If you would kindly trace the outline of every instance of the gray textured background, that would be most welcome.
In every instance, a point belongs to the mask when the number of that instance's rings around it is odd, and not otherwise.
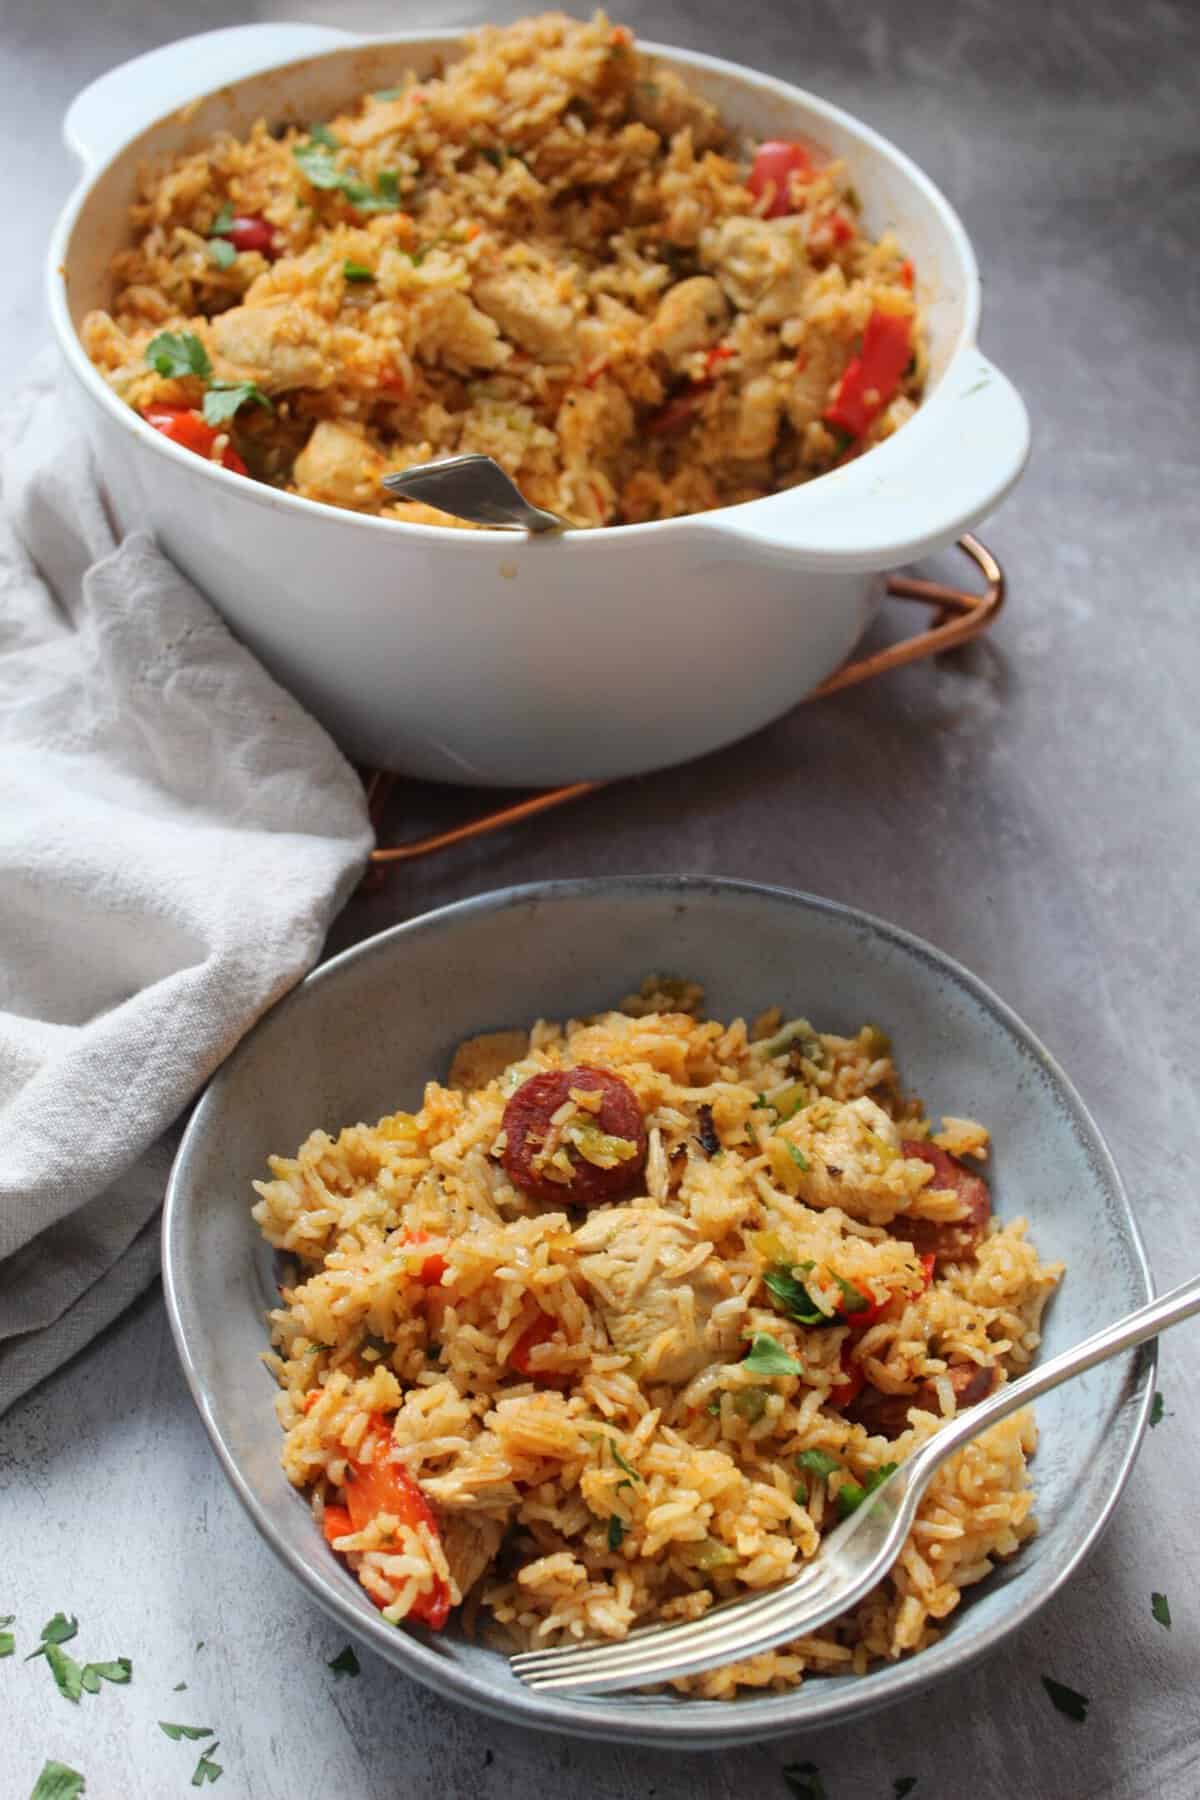
[[[337,944],[447,899],[538,876],[666,869],[741,875],[805,887],[893,917],[961,958],[1011,1001],[1072,1071],[1128,1178],[1161,1283],[1194,1269],[1199,883],[1196,538],[1200,9],[1190,0],[1155,0],[1137,9],[1091,0],[801,4],[663,2],[622,13],[640,32],[772,69],[868,118],[927,169],[962,214],[986,275],[984,347],[1021,387],[1034,417],[1035,456],[1027,478],[983,535],[1008,570],[1012,599],[989,644],[813,707],[709,762],[617,787],[567,812],[405,873],[343,915]],[[786,1796],[780,1765],[811,1757],[835,1800],[889,1800],[896,1775],[918,1775],[916,1798],[1190,1800],[1200,1789],[1200,1553],[1196,1546],[1195,1328],[1166,1341],[1161,1376],[1169,1416],[1151,1436],[1109,1536],[1070,1591],[979,1671],[855,1728],[698,1760],[529,1737],[450,1708],[365,1656],[361,1679],[334,1684],[324,1665],[342,1640],[278,1569],[228,1495],[181,1382],[157,1293],[0,1425],[0,1611],[18,1612],[19,1650],[58,1606],[80,1613],[83,1654],[135,1658],[135,1683],[71,1708],[40,1664],[0,1663],[0,1800],[24,1800],[46,1755],[85,1771],[90,1800],[154,1800],[186,1790],[196,1756],[156,1731],[159,1717],[217,1727],[227,1800],[371,1800],[571,1793],[621,1800]],[[3,373],[10,386],[43,338],[40,252],[72,177],[57,121],[75,90],[103,68],[173,36],[251,18],[307,16],[369,30],[471,22],[472,5],[226,5],[8,0],[0,12],[7,107]],[[1050,1709],[1037,1677],[1044,1670],[1093,1697],[1082,1727]],[[444,798],[408,795],[406,823],[447,816]],[[1169,1593],[1175,1620],[1169,1635],[1150,1618],[1150,1589]]]

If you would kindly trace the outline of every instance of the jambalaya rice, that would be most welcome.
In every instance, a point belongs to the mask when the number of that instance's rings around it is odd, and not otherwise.
[[[117,394],[175,442],[264,482],[319,501],[412,522],[458,523],[429,508],[390,500],[379,479],[420,461],[470,450],[494,455],[532,499],[583,527],[655,520],[761,497],[821,474],[902,426],[921,397],[928,363],[909,260],[893,236],[865,232],[852,172],[814,146],[744,140],[673,73],[642,57],[625,27],[549,14],[470,35],[463,58],[440,76],[353,98],[331,121],[259,121],[244,141],[227,134],[142,173],[129,244],[114,257],[112,309],[87,315],[83,346]]]
[[[697,987],[652,978],[616,1012],[474,1039],[460,1048],[445,1084],[429,1082],[420,1110],[309,1137],[294,1157],[274,1158],[253,1215],[270,1243],[297,1259],[298,1275],[270,1316],[285,1473],[311,1497],[315,1522],[389,1620],[441,1625],[452,1607],[510,1648],[589,1636],[618,1639],[640,1622],[696,1617],[719,1599],[781,1581],[817,1552],[823,1531],[956,1410],[1030,1365],[1061,1265],[1042,1265],[1021,1220],[993,1220],[985,1181],[961,1159],[987,1160],[988,1132],[970,1119],[946,1118],[936,1132],[918,1100],[902,1097],[888,1042],[872,1025],[844,1038],[769,1013],[752,1024],[705,1020]],[[804,1674],[854,1670],[928,1646],[964,1591],[1034,1533],[1027,1463],[1036,1435],[1027,1411],[973,1441],[938,1472],[895,1571],[862,1605],[815,1636],[678,1685],[708,1697],[796,1685]],[[613,1136],[615,1094],[629,1123]]]

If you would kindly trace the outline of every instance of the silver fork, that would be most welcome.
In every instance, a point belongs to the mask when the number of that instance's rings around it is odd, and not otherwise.
[[[675,1679],[748,1658],[811,1633],[857,1604],[888,1572],[910,1532],[920,1500],[938,1466],[973,1437],[1056,1386],[1200,1311],[1199,1275],[1029,1372],[943,1426],[845,1520],[824,1538],[818,1555],[782,1586],[720,1603],[696,1621],[642,1627],[621,1641],[524,1651],[511,1659],[513,1671],[530,1687],[540,1692],[610,1692]]]

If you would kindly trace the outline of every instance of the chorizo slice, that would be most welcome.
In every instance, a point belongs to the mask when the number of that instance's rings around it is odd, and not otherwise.
[[[938,1264],[963,1260],[974,1256],[984,1236],[992,1212],[990,1192],[986,1181],[948,1153],[928,1142],[907,1140],[900,1144],[904,1158],[922,1160],[933,1168],[932,1189],[953,1189],[966,1208],[964,1216],[951,1222],[897,1217],[891,1227],[893,1233],[911,1242],[918,1253],[934,1255]]]
[[[941,1414],[941,1403],[936,1382],[927,1378],[913,1393],[885,1394],[868,1385],[847,1411],[852,1422],[860,1424],[870,1433],[895,1438],[903,1434],[909,1427],[908,1412],[913,1406],[936,1415]],[[946,1371],[955,1395],[957,1413],[966,1410],[989,1396],[997,1385],[998,1371],[994,1365],[970,1363],[951,1365]]]
[[[649,1144],[640,1104],[629,1085],[611,1071],[584,1065],[541,1073],[524,1082],[509,1099],[503,1115],[503,1168],[514,1186],[548,1205],[590,1206],[626,1196],[640,1183]]]

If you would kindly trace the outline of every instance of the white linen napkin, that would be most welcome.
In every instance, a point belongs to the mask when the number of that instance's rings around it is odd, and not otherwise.
[[[0,460],[0,1411],[83,1345],[149,1283],[157,1267],[157,1221],[172,1145],[169,1129],[199,1088],[257,1018],[317,961],[329,923],[353,889],[372,841],[360,781],[325,733],[232,637],[209,604],[142,532],[116,543],[85,446],[55,390],[55,364],[47,358],[2,422]]]

